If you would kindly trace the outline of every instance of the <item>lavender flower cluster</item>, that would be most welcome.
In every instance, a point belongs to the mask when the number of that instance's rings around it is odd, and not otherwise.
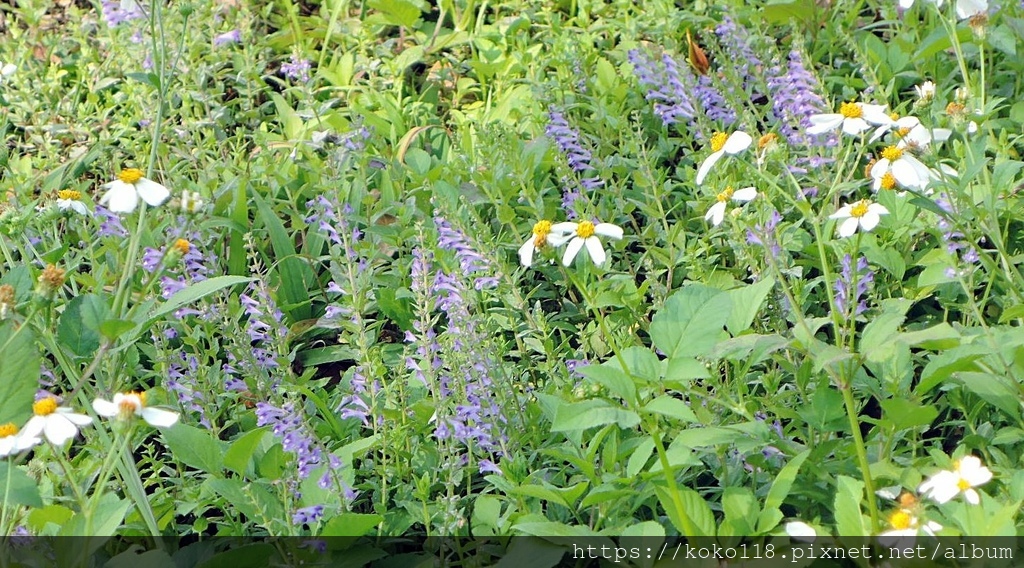
[[[773,115],[779,123],[781,132],[790,145],[810,147],[835,144],[835,138],[808,135],[805,130],[811,126],[809,119],[811,115],[826,112],[827,106],[819,94],[821,88],[816,78],[805,67],[802,54],[794,49],[789,54],[785,62],[779,61],[769,69],[767,80],[768,94],[772,102]]]
[[[628,54],[628,59],[632,65],[640,83],[647,90],[645,98],[649,101],[654,101],[654,111],[666,127],[684,120],[691,121],[695,116],[694,100],[691,96],[692,87],[684,83],[679,63],[666,52],[659,60],[637,49],[633,49]],[[687,71],[685,77],[690,78]]]
[[[465,276],[471,276],[475,274],[485,273],[474,277],[474,288],[480,290],[497,286],[499,278],[494,274],[490,262],[481,255],[471,246],[463,233],[453,228],[445,218],[435,215],[434,221],[438,234],[438,245],[441,249],[453,251],[459,263],[460,268]]]
[[[297,474],[299,479],[306,479],[315,467],[321,463],[322,451],[306,425],[301,412],[297,411],[294,404],[290,402],[278,407],[266,402],[259,402],[256,406],[257,426],[271,426],[273,434],[280,439],[284,450],[295,454],[297,463]]]
[[[253,282],[246,293],[239,295],[240,302],[247,317],[245,326],[249,341],[242,345],[237,345],[227,352],[227,362],[222,365],[222,370],[225,376],[225,386],[228,390],[239,391],[250,390],[243,377],[259,377],[269,382],[260,386],[260,391],[265,393],[275,391],[280,383],[280,364],[277,359],[276,352],[283,343],[288,331],[283,314],[279,309],[262,282]]]
[[[714,32],[724,53],[735,67],[738,76],[743,82],[745,89],[754,87],[762,67],[762,62],[751,45],[751,38],[747,29],[733,21],[730,17],[726,16],[719,25],[715,28]]]
[[[546,134],[559,148],[566,156],[568,164],[572,170],[582,175],[594,170],[591,163],[592,157],[590,151],[581,144],[579,133],[570,126],[564,114],[551,106],[548,113],[549,121],[545,130]],[[575,204],[582,196],[580,189],[576,187],[568,180],[564,180],[562,205],[569,219],[576,218]],[[602,186],[603,182],[598,176],[582,177],[579,182],[583,189],[591,191]]]
[[[116,27],[123,23],[138,19],[145,18],[146,14],[139,3],[135,0],[103,0],[102,5],[102,12],[106,22],[109,27]]]
[[[851,255],[847,254],[841,261],[841,270],[839,278],[834,282],[835,299],[835,306],[838,312],[845,318],[851,315],[848,310],[851,305],[855,306],[852,316],[859,315],[868,309],[865,297],[874,279],[874,274],[870,269],[866,258],[860,256],[854,266]]]
[[[162,385],[170,392],[175,394],[181,407],[199,416],[199,423],[210,429],[211,424],[206,414],[204,405],[208,402],[206,392],[197,386],[197,379],[199,372],[199,362],[195,355],[176,350],[178,359],[170,362],[167,373],[167,378]]]
[[[940,217],[937,226],[942,233],[942,240],[949,255],[953,257],[954,263],[958,266],[977,264],[980,260],[976,247],[966,242],[964,233],[956,231],[945,217]],[[947,213],[956,214],[953,206],[947,194],[941,193],[935,200],[936,205]],[[954,279],[962,273],[952,266],[944,271],[947,278]]]

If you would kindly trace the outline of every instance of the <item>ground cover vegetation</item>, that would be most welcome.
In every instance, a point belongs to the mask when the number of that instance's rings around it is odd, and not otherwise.
[[[1013,1],[656,2],[399,0],[96,2],[27,0],[0,7],[0,473],[3,535],[242,536],[434,536],[716,536],[722,543],[775,535],[1015,535],[1021,531],[1024,494],[1024,294],[1021,180],[1024,7]],[[374,547],[361,545],[346,558],[375,562]],[[464,561],[481,550],[436,551]],[[558,562],[560,548],[533,562]]]

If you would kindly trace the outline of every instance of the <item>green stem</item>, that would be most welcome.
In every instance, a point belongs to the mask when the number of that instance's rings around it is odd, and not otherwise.
[[[878,510],[873,480],[870,473],[870,467],[863,439],[860,430],[860,425],[855,402],[850,382],[844,382],[840,387],[855,444],[859,464],[867,491],[867,497],[873,533],[877,533],[879,529]]]
[[[96,508],[100,501],[115,461],[121,454],[127,445],[132,432],[134,428],[128,427],[118,444],[116,450],[108,452],[101,467],[100,472],[95,484],[95,489],[85,512],[86,520],[86,525],[85,532],[87,536],[92,534],[92,524]]]

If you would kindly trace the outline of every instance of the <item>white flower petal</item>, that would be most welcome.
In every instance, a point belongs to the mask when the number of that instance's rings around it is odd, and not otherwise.
[[[844,221],[839,227],[839,235],[844,238],[852,236],[855,233],[859,223],[857,218],[851,217]]]
[[[890,161],[886,158],[882,158],[875,163],[872,167],[870,171],[870,175],[874,178],[880,178],[884,176],[889,170],[890,165]]]
[[[843,132],[849,135],[854,136],[858,135],[862,132],[870,128],[870,126],[866,121],[861,118],[848,118],[843,121]]]
[[[570,240],[563,256],[563,265],[568,266],[572,263],[576,256],[584,245],[584,240],[578,237],[577,237]]]
[[[549,235],[549,241],[551,234],[562,235],[574,234],[578,228],[578,223],[572,222],[560,222],[552,225]]]
[[[584,240],[589,255],[595,266],[600,266],[606,261],[606,254],[599,239],[595,236],[592,236]]]
[[[882,125],[876,128],[876,129],[867,142],[872,143],[876,141],[889,131],[892,127],[889,125]]]
[[[977,491],[969,488],[970,489],[965,490],[964,493],[966,500],[972,505],[978,505],[980,502],[980,497]]]
[[[132,185],[116,180],[106,185],[109,189],[100,199],[100,204],[105,204],[110,211],[117,213],[129,213],[135,210],[138,204],[138,194]]]
[[[84,426],[92,423],[92,418],[86,415],[74,413],[70,408],[61,407],[56,410],[56,414],[60,415],[74,424],[78,426]]]
[[[834,130],[842,124],[844,120],[843,114],[818,114],[809,116],[809,122],[813,125],[807,128],[807,133],[813,135],[822,134]]]
[[[748,187],[737,190],[733,193],[732,200],[739,202],[748,202],[756,198],[757,194],[757,191],[755,187]]]
[[[861,104],[862,114],[862,120],[874,125],[891,125],[895,122],[886,111],[886,106],[870,104]]]
[[[870,210],[860,218],[860,226],[866,231],[871,231],[880,223],[880,217],[878,213],[874,212]]]
[[[814,539],[817,535],[815,529],[806,523],[799,521],[794,521],[785,524],[785,532],[793,539],[807,542]]]
[[[868,212],[878,215],[882,215],[889,214],[888,209],[882,205],[877,203],[872,203],[868,205]]]
[[[987,0],[957,0],[956,5],[956,10],[957,16],[961,19],[966,19],[985,12],[988,10],[988,4]]]
[[[752,137],[747,133],[740,131],[734,131],[727,139],[722,149],[727,153],[731,155],[734,155],[748,148],[752,143]]]
[[[847,204],[843,206],[837,211],[828,217],[831,219],[849,218],[852,214],[852,205]]]
[[[151,206],[157,206],[163,203],[170,195],[170,191],[164,186],[154,181],[145,178],[141,178],[135,183],[135,187],[139,195],[145,202]]]
[[[617,240],[621,240],[624,234],[622,228],[616,225],[609,223],[598,223],[595,227],[595,234],[608,238]]]
[[[892,163],[891,171],[896,180],[905,187],[917,187],[921,185],[921,180],[912,164],[904,159],[899,159]]]
[[[178,413],[157,408],[147,407],[142,409],[141,414],[143,419],[152,426],[159,427],[169,427],[177,423],[179,417]]]
[[[716,203],[709,208],[704,218],[711,221],[712,225],[716,227],[721,224],[724,219],[724,216],[726,207],[726,203],[721,201],[716,201]]]
[[[34,415],[20,431],[19,435],[29,437],[38,437],[43,431],[45,424],[45,417],[36,415]]]
[[[92,404],[95,411],[98,415],[108,418],[114,417],[118,415],[119,411],[118,405],[113,402],[104,400],[96,397]]]
[[[54,413],[45,417],[45,422],[43,431],[46,438],[54,445],[61,445],[68,440],[72,438],[77,434],[78,430],[76,426],[62,414]]]
[[[697,185],[702,184],[706,176],[709,172],[711,168],[724,154],[724,149],[722,149],[709,155],[701,164],[698,170],[695,181]]]

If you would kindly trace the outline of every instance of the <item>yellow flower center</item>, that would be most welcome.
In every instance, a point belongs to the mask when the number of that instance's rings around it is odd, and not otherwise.
[[[716,198],[718,202],[726,202],[734,195],[734,190],[731,186],[727,186],[723,191],[718,194]]]
[[[183,255],[188,253],[190,249],[190,242],[185,239],[177,239],[172,246]]]
[[[840,113],[845,119],[861,118],[863,114],[863,109],[859,103],[851,102],[844,102],[840,108]]]
[[[870,203],[869,201],[865,199],[858,202],[851,207],[851,216],[856,218],[860,218],[864,216],[868,211]]]
[[[902,138],[906,136],[911,130],[911,128],[907,127],[901,127],[903,128],[898,128],[895,132],[896,136],[900,138]]]
[[[76,201],[81,199],[81,194],[79,191],[71,190],[60,190],[58,193],[58,198],[62,200],[74,200]]]
[[[972,486],[969,481],[961,477],[956,485],[961,492],[971,488]]]
[[[122,170],[118,176],[123,183],[134,184],[143,178],[143,173],[140,169],[134,168],[129,168]]]
[[[896,180],[894,176],[891,172],[886,172],[882,177],[880,181],[880,187],[885,190],[892,190],[896,185]]]
[[[552,225],[551,221],[541,220],[535,224],[532,231],[534,236],[534,247],[539,249],[547,244],[547,237],[550,232]]]
[[[888,146],[881,152],[881,156],[891,162],[893,162],[901,158],[904,152],[903,149],[899,148],[896,146]]]
[[[903,530],[913,527],[915,519],[909,512],[901,509],[894,512],[889,516],[888,522],[895,530]]]
[[[889,116],[894,122],[900,119],[900,115],[896,112],[892,112]]]
[[[0,438],[5,438],[16,435],[19,429],[12,423],[8,423],[6,424],[0,425]]]
[[[578,224],[576,232],[577,236],[583,239],[586,239],[594,235],[595,231],[595,227],[593,223],[589,221],[583,221]]]
[[[760,137],[758,143],[758,149],[764,149],[770,145],[774,144],[778,139],[778,135],[774,133],[769,133]]]
[[[56,399],[52,397],[47,397],[33,403],[33,413],[38,416],[46,416],[55,412],[58,406]]]
[[[710,144],[712,152],[716,152],[721,151],[725,144],[728,139],[728,135],[722,132],[718,132],[711,137]]]
[[[946,111],[947,115],[953,116],[957,116],[962,115],[965,111],[966,107],[962,104],[955,102],[951,102],[946,106]]]

